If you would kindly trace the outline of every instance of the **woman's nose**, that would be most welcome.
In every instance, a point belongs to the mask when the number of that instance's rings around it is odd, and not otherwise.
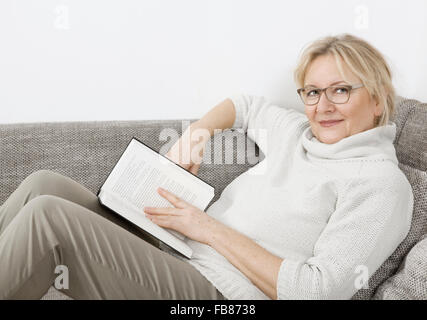
[[[320,97],[319,101],[316,108],[317,112],[322,112],[333,111],[335,107],[333,103],[327,99],[326,94],[327,93],[323,92]]]

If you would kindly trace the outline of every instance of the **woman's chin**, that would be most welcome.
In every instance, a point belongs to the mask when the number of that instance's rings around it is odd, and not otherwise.
[[[321,142],[327,144],[333,144],[338,142],[344,138],[346,137],[346,128],[344,124],[345,121],[342,121],[338,124],[333,126],[325,127],[321,126],[320,124],[316,123],[315,124],[311,123],[312,128],[312,132],[314,132],[315,137]],[[313,129],[314,126],[314,131]]]
[[[338,132],[321,132],[316,138],[321,142],[327,144],[333,144],[339,142],[344,136]]]

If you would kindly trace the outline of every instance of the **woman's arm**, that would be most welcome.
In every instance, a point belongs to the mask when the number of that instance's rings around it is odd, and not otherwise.
[[[219,130],[223,130],[228,129],[232,127],[235,121],[236,113],[234,105],[232,101],[227,98],[207,112],[203,117],[192,124],[193,128],[200,129],[207,129],[211,136],[215,134],[215,129]]]
[[[404,174],[396,170],[383,171],[380,176],[368,176],[362,171],[361,177],[354,177],[344,185],[338,188],[338,199],[335,205],[335,211],[331,214],[325,227],[314,245],[311,257],[298,259],[293,257],[285,258],[278,273],[278,299],[351,299],[356,292],[364,285],[372,285],[364,282],[372,277],[378,269],[395,250],[408,233],[411,223],[413,200],[411,187]]]
[[[209,245],[222,255],[248,278],[255,285],[268,296],[272,299],[277,299],[277,285],[278,273],[283,259],[272,254],[268,251],[249,238],[233,229],[228,227],[221,223],[215,220],[210,226],[208,245]]]
[[[280,139],[279,128],[286,128],[290,129],[302,121],[306,121],[306,116],[294,110],[279,107],[272,104],[262,97],[243,94],[231,96],[224,100],[209,111],[201,118],[193,123],[185,130],[180,138],[170,149],[166,155],[173,161],[194,174],[197,174],[203,158],[205,146],[209,139],[215,134],[231,128],[236,129],[243,130],[251,140],[255,142],[262,152],[267,155],[269,145],[274,147],[278,142],[275,140]],[[283,145],[283,139],[279,143]]]
[[[183,132],[181,137],[174,144],[165,155],[170,159],[187,170],[196,175],[203,159],[204,150],[208,141],[216,132],[231,128],[235,120],[235,110],[233,102],[229,99],[226,99],[213,108],[200,119],[194,122]]]
[[[159,208],[145,207],[144,211],[147,217],[155,223],[162,227],[169,228],[177,231],[192,239],[209,245],[222,255],[246,276],[255,285],[268,296],[273,299],[277,299],[277,279],[282,259],[272,254],[244,235],[226,226],[208,215],[204,212],[182,200],[166,190],[159,188],[159,194],[173,204],[174,208]]]

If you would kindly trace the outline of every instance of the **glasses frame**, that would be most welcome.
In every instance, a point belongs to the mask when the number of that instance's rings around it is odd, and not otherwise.
[[[335,104],[344,104],[348,102],[350,98],[351,92],[352,90],[364,87],[364,85],[362,84],[356,84],[352,85],[335,85],[324,88],[323,89],[319,88],[313,87],[313,90],[317,90],[321,91],[316,102],[314,103],[307,104],[304,100],[301,94],[303,90],[306,90],[306,87],[297,89],[297,92],[300,97],[302,101],[305,105],[312,106],[318,104],[323,93],[324,92],[327,99],[331,102]],[[343,102],[337,103],[331,100],[326,93],[326,90],[330,88],[335,88],[338,87],[343,87],[349,89],[347,101]]]

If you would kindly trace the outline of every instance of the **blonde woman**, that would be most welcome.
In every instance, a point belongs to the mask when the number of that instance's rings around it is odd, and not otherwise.
[[[154,223],[183,233],[195,253],[191,261],[162,251],[96,214],[108,214],[99,206],[95,195],[69,178],[44,170],[29,176],[0,208],[0,298],[40,298],[53,283],[55,265],[67,265],[70,270],[69,289],[63,291],[73,298],[224,299],[350,299],[358,289],[355,282],[360,267],[372,275],[395,249],[408,233],[412,217],[413,197],[411,188],[405,176],[399,169],[393,142],[397,128],[391,120],[394,109],[394,92],[389,68],[382,55],[366,41],[350,35],[321,38],[305,48],[295,72],[298,93],[305,105],[305,114],[275,105],[263,98],[241,94],[226,99],[189,127],[167,156],[196,174],[200,163],[182,152],[181,146],[188,144],[195,150],[201,146],[191,140],[191,133],[201,129],[209,132],[203,143],[218,129],[241,128],[257,143],[265,155],[266,171],[262,174],[251,174],[255,167],[248,170],[226,187],[218,200],[203,213],[164,189],[158,191],[174,208],[144,208],[145,213]],[[259,139],[261,131],[266,133],[266,139]]]

